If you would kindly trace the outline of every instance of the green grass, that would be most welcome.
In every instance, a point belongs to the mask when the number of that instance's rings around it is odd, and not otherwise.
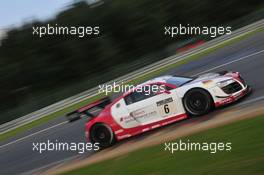
[[[224,42],[219,45],[206,50],[197,54],[186,57],[186,59],[182,60],[170,65],[166,66],[154,71],[146,73],[135,79],[128,82],[126,83],[133,84],[137,84],[157,76],[173,68],[175,68],[182,65],[202,58],[210,53],[211,53],[219,49],[232,44],[246,38],[264,30],[263,26],[262,28],[260,28],[245,34],[237,38]],[[81,102],[49,115],[25,125],[8,132],[4,133],[0,135],[0,141],[14,136],[18,134],[19,133],[29,130],[34,127],[46,123],[51,120],[77,109],[82,106],[103,97],[104,96],[103,94],[99,94],[89,99],[87,99]]]
[[[177,174],[182,175],[186,174],[191,175],[209,174],[220,175],[224,174],[237,175],[257,175],[264,174],[264,137],[262,136],[264,132],[264,116],[261,116],[245,120],[235,123],[201,132],[181,139],[184,143],[188,141],[196,143],[201,143],[205,142],[209,143],[230,142],[232,143],[232,147],[231,151],[219,151],[215,154],[205,151],[178,151],[172,154],[164,150],[164,144],[142,149],[119,157],[94,164],[66,173],[64,175],[85,175],[90,174],[105,175],[107,171],[107,175],[142,175],[172,175]],[[179,143],[179,139],[172,141]]]

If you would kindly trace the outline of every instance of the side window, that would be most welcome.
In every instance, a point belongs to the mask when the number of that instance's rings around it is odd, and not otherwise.
[[[127,105],[128,105],[132,104],[134,100],[133,101],[133,97],[131,93],[129,96],[128,94],[125,98],[124,96],[124,100],[126,104]]]
[[[168,86],[157,84],[153,84],[155,85],[150,85],[142,86],[142,89],[139,90],[131,93],[124,98],[126,105],[129,105],[139,101],[144,100],[148,98],[152,97],[156,95],[160,92],[165,90],[169,90],[174,89]]]
[[[128,95],[124,98],[126,105],[129,105],[134,103],[145,99],[148,98],[147,94],[146,96],[144,92],[138,92],[136,91]]]

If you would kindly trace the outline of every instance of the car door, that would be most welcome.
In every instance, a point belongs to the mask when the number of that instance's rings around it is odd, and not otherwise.
[[[114,119],[121,127],[126,128],[131,128],[139,126],[144,124],[147,119],[151,120],[155,118],[156,116],[153,107],[153,105],[146,103],[147,98],[142,92],[138,92],[134,91],[136,92],[132,92],[119,100],[113,105],[111,109],[111,113]]]
[[[134,92],[132,95],[125,98],[126,106],[128,112],[130,116],[132,116],[134,120],[136,120],[140,125],[144,125],[155,122],[177,115],[178,111],[177,110],[177,105],[176,101],[177,97],[175,91],[169,91],[173,88],[167,89],[168,87],[164,84],[152,84],[147,86],[149,88],[143,88],[142,92]]]
[[[127,95],[123,98],[119,100],[113,108],[112,113],[114,117],[116,122],[124,128],[130,128],[142,125],[144,125],[159,121],[164,119],[178,115],[183,112],[179,108],[177,100],[178,98],[177,94],[175,90],[171,88],[165,90],[167,91],[159,92],[160,88],[153,88],[153,85],[157,86],[161,86],[163,84],[152,84],[148,90],[144,89],[144,90],[140,92],[136,91],[131,93]],[[158,91],[153,92],[153,89],[158,89]]]
[[[125,99],[126,104],[126,108],[129,114],[139,125],[143,125],[151,123],[157,120],[158,120],[159,117],[158,112],[153,100],[156,99],[154,94],[148,94],[145,92],[135,92],[129,96],[128,95]],[[130,98],[132,98],[132,103],[129,102]]]

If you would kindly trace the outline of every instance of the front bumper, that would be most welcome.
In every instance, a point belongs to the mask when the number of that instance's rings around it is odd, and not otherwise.
[[[234,102],[238,100],[252,92],[252,88],[251,87],[247,85],[246,88],[237,93],[233,95],[225,96],[227,97],[223,97],[222,96],[223,100],[218,101],[215,103],[215,107],[217,107],[229,104]]]

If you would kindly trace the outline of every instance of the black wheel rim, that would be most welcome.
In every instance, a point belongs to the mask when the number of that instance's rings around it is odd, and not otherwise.
[[[195,93],[193,94],[188,98],[187,103],[188,108],[192,111],[195,112],[201,113],[206,111],[208,107],[208,103],[207,99],[205,95],[201,93]]]
[[[103,145],[108,144],[111,142],[111,134],[108,129],[104,126],[98,126],[94,129],[93,133],[92,137],[93,137],[94,142],[98,142],[98,143]]]

